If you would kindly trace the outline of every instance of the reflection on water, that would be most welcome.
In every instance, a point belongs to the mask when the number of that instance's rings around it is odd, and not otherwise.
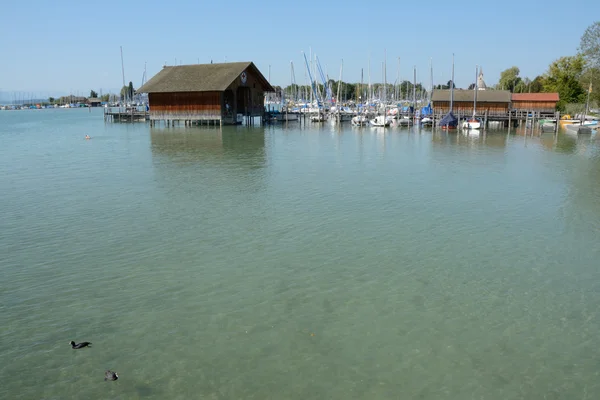
[[[227,157],[240,162],[260,163],[265,158],[265,133],[264,128],[252,128],[228,126],[220,128],[188,127],[184,128],[150,128],[150,136],[153,154],[158,157],[166,156],[179,161],[206,161],[213,158]]]
[[[435,145],[441,145],[456,146],[468,148],[495,148],[502,149],[506,147],[510,136],[503,132],[491,131],[493,132],[479,131],[474,132],[472,131],[465,132],[461,131],[455,132],[448,132],[437,129],[433,131],[432,142]]]

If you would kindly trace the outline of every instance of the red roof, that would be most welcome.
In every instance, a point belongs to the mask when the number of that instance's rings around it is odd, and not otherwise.
[[[536,101],[545,102],[559,102],[559,93],[512,93],[512,101],[527,101],[532,102]]]

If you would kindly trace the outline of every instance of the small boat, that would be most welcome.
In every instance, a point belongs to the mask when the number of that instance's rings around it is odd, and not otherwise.
[[[357,126],[363,126],[367,125],[369,121],[365,115],[355,115],[351,120],[352,125]]]
[[[321,113],[319,113],[310,116],[310,121],[313,122],[318,123],[323,122],[327,119],[326,118],[325,114]]]
[[[481,122],[479,119],[475,118],[470,118],[464,121],[463,121],[461,126],[463,129],[472,130],[476,130],[481,128]]]
[[[453,130],[457,128],[458,120],[451,111],[443,117],[439,122],[438,124],[442,129],[449,130]]]
[[[398,125],[401,126],[410,126],[414,123],[413,122],[409,116],[402,116],[402,117],[398,119]]]
[[[390,124],[390,122],[385,116],[381,115],[379,116],[377,116],[373,119],[369,121],[372,126],[379,127],[388,127]]]
[[[432,126],[433,124],[433,119],[429,117],[425,117],[423,118],[422,118],[420,122],[421,122],[422,126]]]
[[[278,122],[282,122],[297,121],[299,120],[299,115],[296,113],[281,112],[281,113],[276,114],[275,117]]]
[[[450,87],[450,110],[438,123],[439,127],[440,125],[443,130],[453,130],[457,128],[458,123],[458,119],[454,116],[453,111],[453,101],[454,83]],[[453,53],[452,62],[452,77],[451,81],[454,82],[454,55]]]
[[[566,133],[579,135],[580,134],[593,134],[592,129],[589,125],[573,124],[568,124],[563,126],[566,129]]]
[[[474,95],[473,98],[473,116],[467,120],[463,121],[461,126],[463,129],[472,130],[481,129],[481,122],[476,116],[477,97],[477,93],[478,89],[477,84],[475,84],[473,91]],[[479,72],[478,70],[479,66],[476,66],[476,82],[478,81]]]

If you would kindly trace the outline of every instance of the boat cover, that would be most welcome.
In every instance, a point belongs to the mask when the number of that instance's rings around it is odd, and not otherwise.
[[[439,122],[439,126],[456,126],[458,122],[458,120],[454,115],[452,112],[450,112],[444,116]]]
[[[431,115],[432,113],[432,108],[430,104],[426,105],[428,106],[422,108],[421,111],[421,115]]]

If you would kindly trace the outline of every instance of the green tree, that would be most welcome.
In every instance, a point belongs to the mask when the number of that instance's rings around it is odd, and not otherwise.
[[[54,103],[55,99],[54,97],[49,97],[48,100],[49,103],[52,104]]]
[[[596,68],[600,68],[600,21],[596,21],[585,30],[581,38],[580,45],[580,49],[585,59],[591,66]]]
[[[500,78],[499,82],[497,86],[498,89],[508,90],[514,92],[518,84],[522,80],[519,76],[520,71],[518,67],[514,66],[501,72]]]
[[[560,100],[556,107],[562,111],[567,103],[581,103],[585,101],[585,92],[580,82],[581,77],[584,70],[585,62],[582,54],[577,54],[579,55],[562,57],[552,63],[549,67],[544,80],[544,92],[559,92]]]
[[[543,91],[544,89],[544,80],[543,76],[537,76],[531,83],[529,89],[530,93],[539,93]]]
[[[453,88],[457,88],[456,87],[452,82],[452,80],[449,80],[446,85],[438,85],[434,86],[434,89],[450,89],[452,83]]]
[[[133,84],[130,80],[128,87],[128,97],[129,99],[133,99],[134,95],[135,95],[135,91],[133,85]]]
[[[109,94],[105,94],[103,95],[102,95],[100,99],[101,99],[102,102],[108,102],[110,97],[110,95]]]
[[[89,97],[92,98],[97,98],[98,96],[97,91],[96,93],[93,89],[92,91],[91,89]]]

